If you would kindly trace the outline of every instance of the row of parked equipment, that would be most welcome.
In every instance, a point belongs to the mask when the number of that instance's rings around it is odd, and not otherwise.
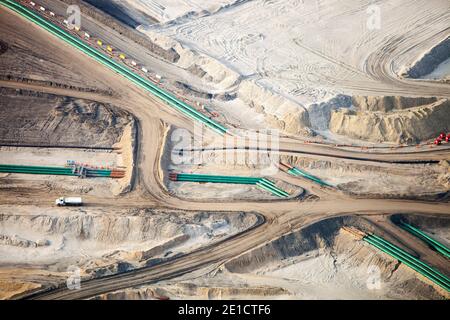
[[[445,132],[441,132],[439,136],[434,140],[434,144],[437,145],[439,145],[443,143],[444,141],[448,143],[450,140],[450,133],[446,134]]]

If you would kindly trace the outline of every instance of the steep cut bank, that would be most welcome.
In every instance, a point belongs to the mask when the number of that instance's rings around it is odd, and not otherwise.
[[[342,228],[344,226],[353,226],[366,232],[379,234],[395,244],[400,245],[395,235],[386,232],[364,217],[348,216],[324,220],[276,239],[233,259],[219,268],[206,268],[199,272],[195,272],[177,278],[100,295],[92,299],[242,299],[402,299],[444,299],[449,297],[441,289],[437,288],[409,268],[364,242]],[[415,220],[433,222],[432,218],[407,215]],[[439,222],[446,219],[438,219]]]
[[[450,128],[450,103],[448,99],[423,98],[387,97],[358,97],[353,99],[358,110],[343,109],[332,111],[329,125],[329,129],[335,133],[358,139],[367,140],[373,142],[383,142],[404,143],[413,144],[433,138],[443,131],[448,131]]]
[[[401,71],[400,75],[406,77],[417,79],[429,74],[438,67],[441,63],[450,58],[450,35],[421,56],[410,66]]]
[[[144,286],[140,288],[132,288],[113,292],[100,295],[92,298],[92,300],[151,300],[178,299],[207,299],[211,300],[218,299],[253,299],[257,298],[262,299],[283,296],[288,294],[287,290],[281,288],[268,286],[248,287],[237,287],[222,285],[223,286],[197,284],[193,283],[174,283],[176,284]]]
[[[425,232],[434,239],[438,241],[448,247],[450,247],[450,219],[446,218],[436,217],[430,217],[418,215],[394,215],[390,218],[394,223],[398,224],[402,221],[414,226]]]
[[[218,61],[208,56],[192,50],[187,46],[167,36],[160,34],[145,26],[140,26],[136,29],[146,35],[152,43],[166,51],[171,51],[176,53],[180,58],[173,62],[179,67],[188,71],[193,75],[198,77],[205,81],[208,85],[214,86],[220,89],[225,89],[235,84],[239,78],[239,74],[222,64]]]
[[[244,273],[253,272],[261,268],[270,263],[296,256],[314,250],[332,247],[336,236],[339,232],[340,228],[345,225],[352,225],[364,230],[373,231],[374,230],[370,223],[361,218],[347,217],[342,218],[335,218],[324,220],[302,229],[283,236],[238,257],[225,264],[225,266],[230,272],[239,273]]]
[[[250,283],[254,283],[270,285],[276,283],[280,286],[289,288],[291,296],[310,299],[320,298],[324,299],[442,299],[443,291],[426,282],[413,271],[389,256],[381,252],[342,229],[343,226],[352,226],[365,232],[376,233],[395,243],[396,241],[362,217],[347,216],[324,220],[276,239],[266,244],[256,248],[226,263],[225,268],[234,278],[245,279]]]
[[[246,1],[248,0],[216,0],[212,1],[208,0],[180,0],[176,1],[170,0],[113,0],[108,3],[123,5],[133,17],[142,15],[149,16],[162,24],[175,24],[181,20],[205,16],[213,14],[222,9],[234,6]],[[146,21],[141,19],[142,23],[149,23]]]
[[[258,85],[256,83],[249,81],[242,81],[239,87],[237,96],[247,105],[249,106],[258,113],[262,114],[270,128],[278,129],[287,134],[296,135],[308,136],[312,133],[309,127],[311,126],[307,110],[301,105]]]
[[[44,266],[51,265],[47,270],[60,271],[74,264],[90,275],[98,275],[125,268],[154,264],[159,261],[235,234],[260,223],[260,217],[256,214],[250,213],[200,212],[193,214],[180,211],[170,211],[150,209],[136,209],[118,210],[114,212],[91,208],[88,212],[83,209],[55,208],[47,209],[44,214],[38,207],[27,208],[3,206],[0,210],[0,264],[17,265]]]
[[[309,128],[310,124],[308,113],[302,105],[278,93],[251,80],[243,80],[242,76],[231,67],[212,57],[192,49],[190,45],[179,42],[165,35],[159,33],[148,27],[141,26],[137,29],[145,34],[150,40],[153,43],[164,50],[176,52],[179,57],[175,64],[179,67],[187,71],[193,76],[201,79],[206,86],[204,95],[222,97],[229,102],[233,99],[233,107],[229,106],[229,108],[239,108],[238,112],[233,113],[240,114],[247,111],[252,112],[257,118],[259,115],[263,123],[261,127],[280,130],[283,133],[290,135],[310,136],[312,133]],[[247,119],[241,119],[245,122]]]
[[[438,99],[434,97],[415,97],[393,96],[384,96],[380,97],[376,96],[352,96],[352,103],[355,107],[361,111],[388,112],[398,110],[402,110],[415,107],[431,104],[437,101]]]
[[[68,5],[75,4],[80,7],[82,14],[89,16],[100,23],[106,25],[137,44],[147,49],[154,54],[155,57],[171,62],[176,62],[180,57],[172,50],[165,50],[156,44],[150,41],[148,37],[147,37],[133,27],[138,27],[144,19],[148,25],[155,22],[157,22],[144,13],[141,13],[137,16],[130,17],[130,15],[123,14],[128,8],[122,4],[116,3],[112,6],[110,1],[88,1],[93,2],[100,7],[102,3],[109,9],[103,11],[83,0],[60,0]],[[111,14],[110,16],[108,10],[116,10],[119,8],[115,13],[115,15],[120,16],[120,19],[115,19]],[[125,21],[120,21],[125,19]]]

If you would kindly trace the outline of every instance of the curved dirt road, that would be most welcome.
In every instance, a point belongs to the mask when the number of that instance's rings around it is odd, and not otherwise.
[[[221,264],[247,251],[292,231],[327,218],[349,214],[364,215],[403,213],[418,213],[437,216],[450,215],[450,206],[446,203],[431,203],[416,201],[361,199],[352,199],[342,193],[320,189],[315,190],[321,199],[317,201],[279,201],[253,202],[247,201],[223,203],[211,202],[198,202],[179,199],[170,195],[162,183],[163,174],[160,159],[168,124],[192,130],[193,126],[191,121],[127,82],[126,80],[104,68],[88,58],[74,53],[72,48],[1,8],[0,15],[3,24],[13,28],[19,39],[21,31],[36,34],[36,40],[45,39],[53,57],[65,58],[70,57],[83,75],[89,77],[113,90],[115,95],[111,96],[9,82],[2,82],[0,85],[34,90],[79,97],[114,104],[133,113],[138,120],[139,134],[138,140],[136,188],[130,196],[116,199],[112,205],[110,199],[88,199],[94,203],[104,206],[149,206],[187,210],[230,211],[255,211],[265,216],[265,222],[259,226],[219,243],[202,248],[165,263],[152,267],[83,282],[80,290],[72,291],[63,288],[35,294],[32,298],[59,299],[87,298],[94,295],[171,278],[203,267],[209,264]],[[446,148],[437,148],[420,152],[409,152],[381,153],[359,152],[326,146],[307,144],[285,138],[279,143],[283,152],[294,154],[303,153],[315,156],[349,159],[355,161],[380,161],[388,163],[394,161],[437,161],[449,158],[450,151]],[[40,201],[48,203],[47,199],[53,199],[53,194],[48,194]],[[412,89],[416,87],[415,82],[405,89]],[[5,196],[0,202],[4,203],[9,201]],[[441,90],[438,86],[432,90]]]

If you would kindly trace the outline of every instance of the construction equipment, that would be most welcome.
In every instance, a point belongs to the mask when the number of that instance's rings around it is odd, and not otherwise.
[[[106,48],[107,51],[112,52],[113,50],[113,49],[109,44]]]
[[[214,117],[219,117],[219,113],[216,113],[218,112],[212,110],[206,106],[203,106],[203,109],[207,111],[209,113]]]
[[[124,170],[104,168],[102,167],[100,168],[83,163],[78,163],[73,160],[67,160],[66,166],[71,168],[73,174],[81,178],[90,177],[103,177],[118,178],[122,178],[126,175]]]
[[[124,60],[126,58],[125,54],[121,53],[119,56],[120,59]]]
[[[438,137],[434,140],[434,144],[436,145],[440,145],[443,141],[448,142],[450,141],[450,134],[447,135],[445,132],[441,132]]]
[[[83,204],[82,198],[80,197],[61,197],[55,200],[55,205],[60,206],[82,206]]]
[[[104,43],[100,40],[97,40],[97,44],[100,46],[104,45],[102,44]]]

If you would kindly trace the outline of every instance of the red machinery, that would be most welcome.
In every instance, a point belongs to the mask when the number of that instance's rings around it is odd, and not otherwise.
[[[440,145],[443,141],[448,142],[450,141],[450,133],[446,135],[446,133],[442,132],[441,132],[439,136],[434,140],[434,144],[436,145]]]
[[[177,173],[172,172],[170,173],[169,174],[169,180],[173,181],[177,181]]]

